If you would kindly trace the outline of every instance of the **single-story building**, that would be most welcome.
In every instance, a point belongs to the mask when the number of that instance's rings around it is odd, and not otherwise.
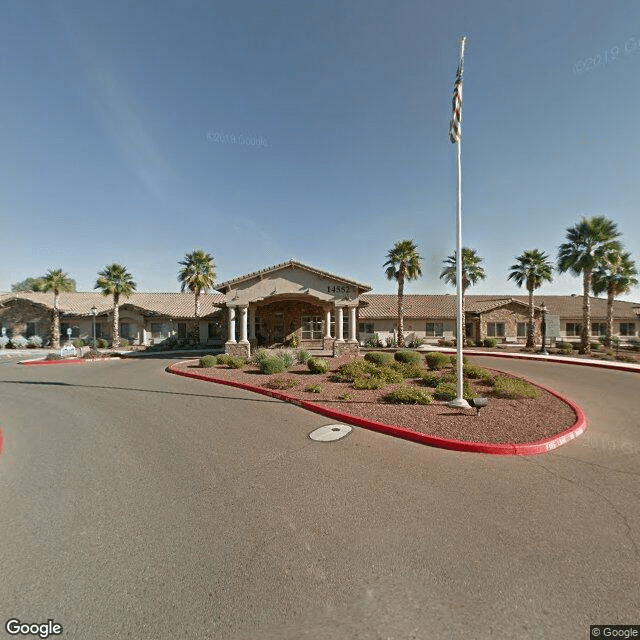
[[[201,294],[199,323],[200,343],[224,348],[227,353],[249,355],[258,347],[292,343],[292,339],[307,350],[321,350],[339,354],[358,351],[358,346],[375,336],[385,340],[397,336],[397,294],[374,294],[368,285],[293,260],[215,285],[216,293]],[[120,335],[132,345],[153,345],[172,337],[182,344],[193,343],[195,323],[195,303],[193,293],[136,293],[122,299],[119,307]],[[528,296],[466,295],[465,300],[465,329],[467,337],[477,342],[492,336],[503,342],[522,342],[526,340],[528,317]],[[404,299],[404,330],[406,343],[419,339],[428,343],[437,343],[439,339],[452,340],[455,334],[456,295],[405,294]],[[68,328],[73,338],[110,340],[113,316],[112,299],[96,291],[59,294],[60,327],[61,339],[66,341]],[[0,324],[6,337],[39,335],[45,343],[50,343],[54,294],[39,292],[0,293]],[[535,295],[535,339],[540,342],[541,303],[546,303],[547,327],[554,327],[556,340],[579,341],[582,321],[582,296]],[[614,334],[624,342],[638,337],[640,326],[640,304],[615,300],[614,305]],[[591,297],[592,331],[594,338],[605,335],[607,299]]]

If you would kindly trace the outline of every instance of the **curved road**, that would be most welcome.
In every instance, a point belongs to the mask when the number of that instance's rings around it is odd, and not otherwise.
[[[5,435],[5,450],[0,459],[0,623],[15,618],[31,623],[52,619],[63,626],[63,638],[212,639],[507,639],[588,638],[590,624],[640,623],[640,519],[638,374],[546,363],[477,358],[480,364],[527,375],[569,396],[585,409],[588,432],[552,453],[531,457],[501,457],[439,450],[356,428],[349,436],[335,443],[313,443],[307,434],[330,420],[263,396],[164,373],[165,358],[74,365],[26,367],[10,363],[0,366],[0,425]]]

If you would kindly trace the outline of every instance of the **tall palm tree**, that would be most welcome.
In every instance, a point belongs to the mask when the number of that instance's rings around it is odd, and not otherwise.
[[[638,280],[635,276],[639,274],[629,252],[613,251],[605,252],[602,262],[593,272],[592,285],[593,293],[597,296],[607,291],[607,321],[605,342],[606,346],[611,346],[613,330],[613,305],[615,297],[621,295],[629,293],[632,287],[638,285]]]
[[[202,250],[196,250],[191,253],[186,254],[184,260],[178,263],[184,267],[179,271],[178,280],[181,284],[181,291],[183,292],[187,289],[195,294],[195,319],[194,338],[197,345],[200,341],[200,329],[199,325],[200,309],[200,297],[201,293],[206,292],[213,287],[216,278],[215,267],[212,256]]]
[[[484,268],[479,265],[483,260],[474,249],[463,247],[461,252],[462,258],[462,320],[463,328],[462,332],[463,340],[463,345],[466,345],[465,316],[465,294],[469,286],[474,285],[479,281],[486,278],[486,274]],[[457,256],[457,251],[453,251],[455,252],[442,261],[445,265],[439,277],[447,283],[457,287],[457,270],[456,266]]]
[[[510,272],[507,279],[513,279],[520,288],[525,284],[529,294],[529,322],[527,332],[527,337],[526,348],[533,349],[535,345],[534,338],[534,315],[533,292],[540,287],[543,281],[552,282],[552,271],[553,267],[548,255],[536,249],[531,250],[525,250],[521,255],[516,258],[518,262],[510,267]]]
[[[75,290],[75,281],[60,269],[50,269],[42,279],[41,288],[43,292],[53,291],[54,295],[54,306],[52,318],[51,340],[53,349],[60,349],[60,333],[59,310],[59,292],[69,292]]]
[[[125,267],[117,263],[113,263],[105,267],[102,271],[98,272],[98,278],[96,282],[95,289],[101,289],[104,296],[113,295],[113,317],[112,340],[112,346],[116,348],[120,346],[119,326],[119,304],[120,296],[122,295],[128,298],[136,289],[136,283],[132,280],[132,276]]]
[[[589,218],[584,218],[578,223],[572,227],[567,228],[566,237],[568,241],[560,245],[558,252],[558,272],[563,273],[569,271],[574,275],[583,277],[583,321],[580,353],[591,354],[591,314],[589,293],[592,287],[592,278],[593,270],[600,265],[605,254],[610,251],[621,251],[621,244],[615,239],[621,235],[615,223],[603,216],[596,216]]]
[[[390,280],[396,280],[398,284],[398,334],[397,347],[404,347],[403,314],[403,307],[404,285],[406,280],[412,280],[416,279],[422,275],[421,266],[422,257],[418,253],[416,244],[410,240],[403,240],[395,243],[393,247],[387,254],[387,260],[384,264],[386,276]]]

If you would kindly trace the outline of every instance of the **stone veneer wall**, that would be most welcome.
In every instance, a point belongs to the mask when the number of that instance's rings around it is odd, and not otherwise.
[[[357,356],[359,353],[359,342],[342,342],[334,341],[333,353],[334,357],[338,357],[350,355],[353,356]]]
[[[324,320],[325,315],[322,306],[308,302],[293,300],[289,301],[278,301],[257,306],[255,311],[255,315],[261,317],[262,335],[267,347],[275,342],[286,341],[294,334],[296,334],[300,344],[302,341],[302,335],[301,320],[302,316],[319,316]],[[275,336],[275,313],[283,313],[284,323],[284,336]]]
[[[52,320],[52,312],[45,309],[26,300],[16,300],[9,303],[4,307],[0,307],[0,325],[6,328],[8,337],[25,336],[27,322],[36,322],[36,335],[42,337],[45,344],[50,340]]]
[[[482,314],[480,322],[480,333],[479,340],[482,341],[487,337],[487,322],[503,322],[505,325],[505,337],[517,337],[517,324],[520,322],[529,322],[528,310],[518,305],[507,305],[507,306],[490,311]],[[534,321],[534,340],[541,343],[540,319],[536,314]],[[524,343],[526,340],[526,336],[519,339]]]
[[[249,360],[251,353],[250,344],[232,343],[228,343],[228,341],[225,345],[225,354],[236,357],[241,357]]]

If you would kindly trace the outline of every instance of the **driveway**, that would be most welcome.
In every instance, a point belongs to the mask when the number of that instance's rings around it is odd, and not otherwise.
[[[577,401],[587,413],[588,432],[552,453],[528,458],[499,457],[435,449],[360,429],[334,443],[312,442],[307,435],[328,419],[266,397],[167,374],[162,370],[169,360],[156,359],[28,368],[13,364],[0,367],[0,425],[5,435],[5,450],[0,459],[0,544],[2,624],[12,617],[28,623],[55,619],[68,638],[361,639],[533,639],[588,637],[590,624],[638,622],[640,522],[638,468],[640,437],[634,401],[640,379],[637,374],[537,362],[476,359],[484,365],[526,374]]]

